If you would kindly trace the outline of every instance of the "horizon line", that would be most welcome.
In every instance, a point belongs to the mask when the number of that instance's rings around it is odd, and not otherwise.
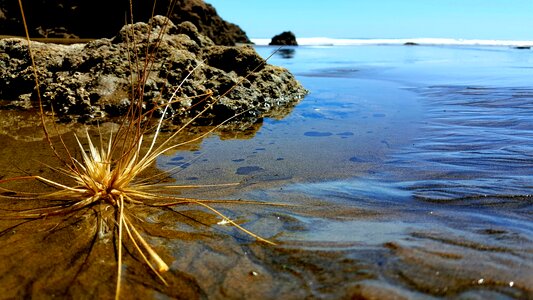
[[[340,46],[375,45],[399,45],[409,43],[420,45],[453,45],[476,46],[501,46],[524,47],[533,47],[533,40],[517,40],[495,39],[474,39],[452,38],[340,38],[318,37],[304,37],[302,38],[296,38],[298,45],[305,46]],[[270,38],[251,38],[250,40],[255,44],[260,46],[268,45],[271,40]]]

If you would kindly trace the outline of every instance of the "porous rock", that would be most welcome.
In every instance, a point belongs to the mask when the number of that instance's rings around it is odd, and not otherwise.
[[[145,111],[163,105],[175,94],[178,99],[167,113],[177,119],[196,114],[209,103],[218,99],[211,109],[203,115],[204,120],[224,119],[237,113],[244,112],[249,116],[267,116],[283,107],[291,107],[303,97],[307,92],[288,70],[267,64],[250,46],[217,46],[207,37],[200,34],[192,23],[186,22],[175,25],[165,17],[155,16],[150,23],[139,23],[124,26],[115,37],[100,39],[84,44],[62,45],[31,42],[40,83],[41,98],[46,108],[65,118],[77,118],[82,121],[103,119],[125,113],[132,100],[142,99]],[[0,97],[8,106],[22,108],[36,107],[38,99],[26,40],[20,39],[2,39],[0,43]],[[141,77],[140,84],[131,89],[131,81],[138,82]],[[162,114],[160,107],[155,113]]]
[[[130,8],[129,1],[125,0],[118,1],[100,0],[33,0],[31,1],[24,1],[26,18],[29,26],[30,36],[46,38],[93,38],[112,37],[125,23],[125,18],[130,16],[129,10]],[[251,43],[246,34],[239,26],[221,19],[213,6],[201,0],[158,0],[154,9],[154,1],[138,0],[132,0],[134,22],[146,22],[151,17],[153,9],[156,15],[166,15],[170,5],[174,2],[173,9],[168,15],[173,22],[177,24],[188,20],[195,25],[201,33],[211,38],[216,44],[225,45],[234,45],[238,43]],[[23,28],[19,6],[17,0],[0,0],[0,34],[24,36]]]

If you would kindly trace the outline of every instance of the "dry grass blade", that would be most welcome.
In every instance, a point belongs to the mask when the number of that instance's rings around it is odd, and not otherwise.
[[[132,85],[132,94],[138,97],[132,101],[126,117],[115,134],[110,134],[106,142],[101,132],[95,140],[87,130],[84,140],[75,136],[81,158],[77,158],[70,154],[77,152],[70,148],[61,140],[60,145],[65,151],[59,152],[52,141],[45,120],[45,114],[39,94],[39,105],[42,126],[46,140],[64,167],[56,170],[68,178],[69,182],[59,182],[39,176],[25,176],[0,180],[2,184],[14,181],[36,180],[56,189],[52,192],[35,195],[30,193],[18,192],[8,189],[0,188],[11,195],[1,196],[5,199],[16,200],[38,199],[40,202],[57,201],[61,203],[52,205],[8,212],[0,217],[19,219],[35,219],[58,215],[70,214],[103,202],[115,209],[117,267],[116,298],[120,295],[123,268],[124,236],[129,239],[135,251],[162,282],[167,284],[162,274],[170,268],[150,245],[129,219],[133,214],[129,208],[139,204],[154,207],[166,207],[184,204],[197,206],[220,217],[224,221],[257,240],[275,246],[275,243],[252,232],[240,225],[211,205],[215,203],[224,204],[249,204],[255,202],[223,200],[213,201],[175,196],[166,191],[202,187],[194,185],[176,185],[162,186],[156,183],[157,176],[144,178],[140,175],[151,167],[159,156],[182,145],[196,141],[210,134],[241,114],[234,115],[205,133],[184,142],[173,143],[175,137],[213,107],[223,95],[214,100],[209,92],[204,98],[208,102],[203,109],[168,137],[161,140],[160,132],[167,111],[174,102],[179,101],[177,95],[183,84],[195,71],[200,65],[195,66],[180,84],[174,88],[172,95],[162,107],[163,111],[155,126],[143,121],[152,115],[154,109],[144,113],[141,106],[144,84],[153,62],[149,60],[150,55],[146,55],[149,59],[141,66],[132,64],[132,69],[136,69],[141,76]],[[29,53],[32,61],[37,93],[39,91],[39,82],[26,23],[23,18],[26,29]],[[149,130],[154,130],[153,135],[147,146],[142,143]],[[235,185],[235,183],[218,185],[204,185],[203,187],[215,187]],[[19,0],[21,10],[24,19],[23,6]],[[133,57],[138,57],[138,53],[134,53]],[[98,146],[94,141],[100,141]],[[232,91],[233,87],[225,93]]]

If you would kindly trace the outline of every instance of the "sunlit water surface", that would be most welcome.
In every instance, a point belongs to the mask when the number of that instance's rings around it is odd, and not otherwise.
[[[200,183],[241,182],[243,188],[232,191],[230,197],[289,203],[303,199],[315,199],[336,208],[332,213],[286,213],[306,230],[286,230],[280,233],[279,240],[307,242],[341,246],[356,252],[365,247],[387,249],[391,255],[377,279],[381,287],[395,281],[401,291],[439,295],[463,295],[521,297],[531,297],[533,245],[532,199],[533,183],[533,51],[504,47],[334,46],[330,47],[303,47],[282,49],[269,60],[270,64],[286,66],[311,92],[288,116],[280,120],[265,119],[257,132],[244,139],[221,139],[215,136],[205,140],[199,149],[162,158],[159,164],[164,168],[178,167],[182,169],[176,176],[179,181]],[[342,207],[359,209],[368,213],[362,215],[342,213]],[[267,58],[276,48],[256,47],[259,53]],[[463,283],[453,282],[453,278],[460,278]]]

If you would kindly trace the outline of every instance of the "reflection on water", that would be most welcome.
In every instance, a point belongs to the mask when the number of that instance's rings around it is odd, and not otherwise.
[[[299,47],[288,60],[282,52],[272,58],[272,63],[289,67],[310,91],[310,95],[282,120],[265,119],[263,125],[252,139],[224,141],[213,138],[205,140],[201,146],[202,160],[187,167],[186,174],[203,180],[216,172],[218,181],[241,182],[241,187],[221,196],[270,201],[295,205],[275,209],[275,215],[258,208],[258,218],[268,220],[269,228],[280,229],[275,236],[303,265],[290,267],[294,274],[306,274],[304,264],[335,273],[335,283],[314,276],[307,277],[313,286],[334,285],[341,294],[326,293],[326,296],[424,298],[429,296],[467,298],[532,298],[533,226],[531,219],[533,184],[533,91],[528,83],[533,77],[533,58],[509,49],[468,47],[373,47]],[[311,251],[314,257],[321,257],[317,252],[338,254],[325,260],[309,258],[305,251]],[[272,262],[286,264],[286,254],[279,254]],[[258,51],[267,57],[274,48],[258,47]],[[310,294],[325,296],[316,290]]]
[[[289,48],[283,48],[279,49],[276,53],[278,55],[282,58],[285,59],[289,59],[294,58],[296,51],[293,47]]]
[[[308,230],[303,233],[291,235],[291,233],[286,234],[285,238],[289,240],[296,241],[324,242],[325,241],[343,243],[352,243],[352,247],[363,246],[377,246],[388,242],[406,233],[415,227],[414,223],[394,222],[366,221],[354,220],[329,220],[327,221],[322,218],[300,218],[300,222],[308,227]]]

